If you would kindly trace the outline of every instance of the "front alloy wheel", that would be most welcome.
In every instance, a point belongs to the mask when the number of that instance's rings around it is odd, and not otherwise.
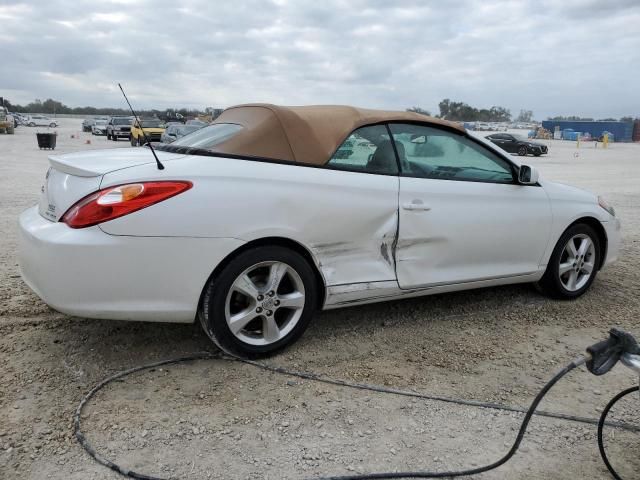
[[[558,272],[559,278],[565,288],[569,291],[574,292],[580,290],[590,279],[595,267],[594,262],[596,257],[594,244],[587,234],[579,234],[570,238],[565,247],[562,253]]]
[[[552,297],[562,299],[571,299],[579,297],[587,290],[594,280],[600,264],[600,239],[593,229],[589,225],[577,224],[567,229],[558,241],[549,261],[546,272],[538,284],[542,291]]]
[[[223,351],[246,356],[257,356],[270,354],[293,342],[303,334],[314,312],[316,303],[316,287],[314,273],[305,259],[295,252],[279,246],[266,246],[245,251],[237,256],[218,274],[211,280],[205,289],[199,315],[205,332]]]

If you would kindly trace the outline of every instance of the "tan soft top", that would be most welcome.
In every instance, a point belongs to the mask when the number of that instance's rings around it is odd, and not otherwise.
[[[464,132],[464,128],[454,123],[411,112],[364,109],[347,106],[303,106],[289,107],[266,104],[247,104],[227,108],[213,124],[224,123],[240,124],[244,127],[242,131],[228,140],[215,146],[217,152],[241,155],[248,155],[323,166],[354,129],[367,125],[389,121],[403,121],[442,125]]]

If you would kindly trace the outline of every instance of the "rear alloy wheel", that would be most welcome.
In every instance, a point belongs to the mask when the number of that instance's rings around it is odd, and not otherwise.
[[[263,356],[276,352],[298,339],[308,326],[316,306],[316,286],[314,273],[305,259],[295,252],[279,246],[266,246],[245,251],[232,260],[215,278],[211,279],[205,289],[199,315],[203,328],[210,338],[223,350],[233,354],[251,357]]]
[[[527,147],[525,146],[520,146],[518,150],[518,155],[521,156],[526,156],[527,154]]]
[[[543,292],[554,298],[565,299],[572,299],[581,296],[589,287],[595,279],[600,262],[600,241],[593,229],[587,225],[579,224],[571,227],[564,233],[558,242],[551,257],[545,273],[539,284]]]

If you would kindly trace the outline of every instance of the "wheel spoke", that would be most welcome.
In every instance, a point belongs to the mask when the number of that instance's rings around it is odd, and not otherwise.
[[[571,271],[567,284],[567,288],[572,291],[576,289],[576,286],[578,277],[578,273],[575,271]]]
[[[238,334],[246,325],[254,319],[257,315],[253,307],[252,307],[230,316],[228,323],[229,327],[234,334]]]
[[[282,295],[278,297],[280,302],[279,308],[284,308],[299,309],[304,307],[305,301],[305,296],[300,292],[294,292],[288,294]]]
[[[237,279],[233,286],[234,289],[247,296],[254,300],[255,300],[258,294],[258,288],[248,275],[244,275]]]
[[[588,238],[584,238],[581,243],[577,252],[578,254],[583,256],[586,255],[591,245],[591,240]]]
[[[572,260],[578,255],[578,253],[575,246],[573,238],[566,244],[565,250],[568,254],[569,255],[569,259]]]
[[[593,270],[594,264],[591,262],[585,262],[582,266],[581,271],[586,274],[591,274]]]
[[[274,342],[280,338],[280,330],[273,316],[263,316],[263,336],[266,341],[270,342]]]
[[[288,269],[287,265],[280,262],[278,262],[271,265],[269,274],[268,287],[269,290],[277,291],[278,288]]]
[[[559,269],[559,275],[561,276],[565,274],[566,272],[570,271],[573,267],[573,263],[571,262],[568,262],[560,264]]]

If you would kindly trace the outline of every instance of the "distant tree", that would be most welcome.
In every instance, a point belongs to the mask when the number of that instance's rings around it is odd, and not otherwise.
[[[413,106],[415,107],[407,108],[406,111],[410,112],[414,112],[419,114],[427,116],[431,116],[431,112],[430,112],[419,107]]]
[[[439,108],[440,112],[439,117],[444,119],[456,121],[476,121],[499,122],[511,121],[511,114],[509,110],[503,107],[497,106],[493,106],[489,109],[477,109],[463,102],[453,102],[449,99],[444,99],[439,104]]]
[[[632,122],[634,121],[633,117],[629,116],[624,116],[626,117],[621,117],[619,121],[622,122]]]
[[[528,123],[532,122],[533,118],[533,113],[531,110],[527,110],[521,109],[519,114],[514,121],[519,122]]]
[[[548,117],[548,120],[565,121],[594,121],[594,119],[590,117],[568,116],[558,116],[554,117]]]

